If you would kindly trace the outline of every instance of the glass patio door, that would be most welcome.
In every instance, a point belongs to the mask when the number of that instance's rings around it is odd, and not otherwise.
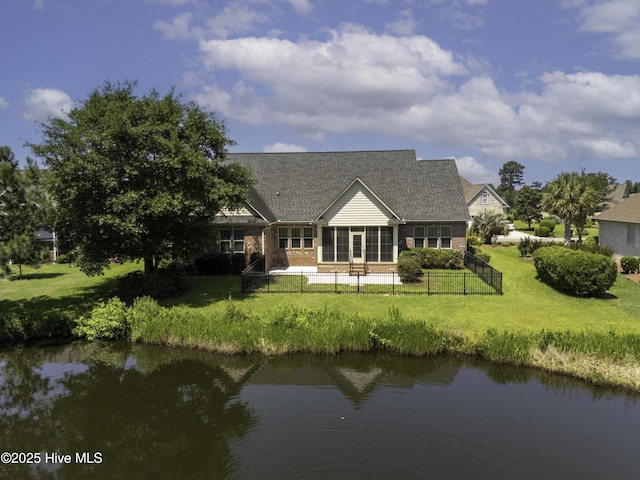
[[[350,244],[351,262],[356,263],[364,263],[365,253],[365,237],[364,228],[360,227],[352,227],[350,233]]]

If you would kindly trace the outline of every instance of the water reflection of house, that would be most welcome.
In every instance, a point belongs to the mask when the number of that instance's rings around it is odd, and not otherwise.
[[[255,385],[335,387],[353,405],[358,407],[364,404],[382,387],[401,388],[413,389],[417,384],[438,385],[451,385],[460,369],[459,364],[430,358],[426,360],[407,359],[408,362],[423,362],[422,368],[414,369],[406,373],[386,369],[382,366],[373,364],[369,369],[355,368],[337,365],[313,366],[306,364],[291,368],[282,369],[270,363],[264,364],[252,377],[248,383]]]

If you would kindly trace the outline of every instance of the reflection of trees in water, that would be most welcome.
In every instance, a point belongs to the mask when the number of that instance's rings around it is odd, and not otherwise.
[[[224,478],[235,469],[229,443],[244,436],[258,421],[249,408],[237,398],[242,385],[232,378],[219,366],[186,360],[164,363],[145,373],[133,368],[125,369],[113,363],[89,362],[87,370],[82,373],[65,376],[58,385],[41,375],[32,363],[10,355],[2,371],[2,390],[3,414],[0,424],[3,434],[2,451],[41,451],[67,453],[100,451],[103,463],[94,465],[63,465],[57,471],[55,477],[41,469],[36,478],[82,479],[87,478]],[[11,465],[10,478],[34,478],[29,468]],[[55,389],[60,392],[64,394],[44,402],[33,402],[38,398],[45,398]],[[29,415],[18,414],[20,408]]]
[[[411,389],[417,384],[452,385],[461,367],[480,370],[497,384],[538,382],[546,388],[565,394],[575,390],[597,399],[621,393],[601,388],[592,388],[581,382],[536,370],[493,364],[468,358],[440,357],[417,358],[388,354],[296,355],[268,358],[261,356],[218,356],[196,351],[125,344],[75,344],[61,348],[28,348],[5,352],[0,368],[0,451],[76,453],[101,451],[103,462],[97,465],[66,465],[46,470],[42,464],[35,472],[28,466],[0,466],[0,478],[78,479],[91,478],[221,478],[232,476],[236,466],[232,451],[232,443],[245,437],[259,421],[247,404],[238,401],[243,386],[253,382],[274,385],[310,385],[335,387],[356,407],[367,404],[384,385]],[[61,366],[55,375],[51,366],[43,369],[45,363]]]

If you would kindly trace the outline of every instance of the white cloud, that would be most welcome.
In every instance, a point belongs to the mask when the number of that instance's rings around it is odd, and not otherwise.
[[[27,94],[24,102],[26,108],[22,115],[26,120],[35,121],[44,121],[49,117],[65,117],[73,107],[73,102],[68,94],[61,90],[50,88],[44,89],[32,89]]]
[[[267,153],[297,152],[306,152],[309,150],[302,146],[297,145],[293,144],[287,144],[279,142],[269,145],[265,145],[262,150],[262,152]]]
[[[581,22],[580,30],[596,33],[611,35],[611,41],[617,56],[623,59],[640,59],[640,2],[636,0],[590,0],[570,4],[567,6],[579,9],[579,18]]]
[[[249,32],[253,30],[257,24],[262,24],[267,23],[269,19],[268,15],[263,12],[258,11],[237,3],[232,3],[224,7],[220,14],[207,20],[206,23],[209,31],[215,36],[219,38],[225,38],[231,34],[239,34]]]
[[[214,16],[206,18],[200,22],[196,22],[193,14],[189,12],[182,12],[169,21],[159,20],[155,22],[154,28],[162,33],[167,39],[204,39],[207,35],[219,38],[226,38],[233,34],[243,34],[252,31],[257,25],[266,23],[270,20],[267,14],[258,10],[250,8],[240,3],[230,3],[224,7],[220,13]]]
[[[212,71],[228,70],[237,72],[243,79],[244,86],[252,85],[268,92],[252,102],[237,101],[232,94],[225,113],[235,118],[251,118],[252,124],[274,122],[295,125],[301,133],[318,139],[328,132],[357,132],[386,129],[387,117],[411,117],[410,111],[417,102],[424,101],[450,88],[445,78],[466,74],[467,70],[452,53],[441,48],[429,38],[423,36],[399,37],[373,34],[363,28],[346,24],[338,30],[330,32],[330,37],[325,42],[303,39],[296,42],[280,39],[251,37],[228,40],[213,40],[200,42],[204,65]],[[252,113],[248,116],[241,104],[249,105]]]
[[[488,183],[496,185],[499,181],[498,175],[494,172],[492,172],[485,166],[476,161],[473,157],[469,156],[455,159],[459,174],[473,184]]]
[[[155,3],[167,5],[172,6],[183,6],[188,4],[192,4],[196,3],[197,0],[144,0],[148,3]]]
[[[10,105],[4,98],[0,97],[0,110],[4,109],[9,107]]]
[[[413,35],[419,23],[413,18],[413,14],[411,8],[403,11],[399,12],[397,19],[386,26],[387,30],[396,33],[400,35]]]
[[[604,159],[621,158],[630,158],[637,157],[639,148],[631,142],[614,139],[608,139],[604,138],[598,139],[589,139],[585,138],[571,141],[571,144],[579,151],[588,156]]]
[[[431,145],[464,145],[492,158],[516,160],[533,158],[548,162],[560,161],[583,155],[612,158],[620,158],[640,150],[637,127],[640,122],[640,75],[609,75],[599,72],[566,73],[561,71],[545,73],[519,93],[499,89],[488,72],[471,59],[463,59],[422,35],[400,36],[374,33],[362,27],[350,24],[328,32],[327,38],[320,40],[302,37],[296,41],[265,37],[201,40],[199,46],[204,67],[215,74],[218,83],[205,87],[194,99],[228,118],[254,125],[283,124],[310,138],[322,139],[330,134],[371,133],[409,139]],[[224,83],[225,71],[237,78],[232,84]]]
[[[158,30],[163,34],[165,38],[172,39],[188,39],[194,37],[194,32],[192,32],[190,22],[191,24],[192,14],[188,12],[183,12],[178,15],[170,22],[160,20],[155,22],[154,28]]]
[[[486,4],[488,0],[448,0],[444,2],[441,0],[431,0],[430,3],[434,5],[442,5],[439,9],[439,15],[440,19],[449,23],[455,27],[465,30],[473,30],[478,28],[484,24],[484,19],[481,11],[474,7]]]
[[[301,15],[309,15],[313,8],[312,3],[308,0],[287,0],[289,4],[293,7],[296,12]]]

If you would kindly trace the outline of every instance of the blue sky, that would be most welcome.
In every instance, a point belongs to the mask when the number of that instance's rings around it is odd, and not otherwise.
[[[138,80],[141,95],[154,88],[163,93],[172,88],[224,118],[237,152],[415,149],[420,159],[456,158],[460,173],[473,182],[498,182],[498,170],[509,159],[525,165],[525,182],[549,181],[562,171],[605,171],[620,181],[640,181],[640,2],[634,0],[51,0],[3,0],[0,36],[0,145],[9,145],[20,161],[30,154],[23,143],[40,141],[39,122],[75,107],[105,81]]]

